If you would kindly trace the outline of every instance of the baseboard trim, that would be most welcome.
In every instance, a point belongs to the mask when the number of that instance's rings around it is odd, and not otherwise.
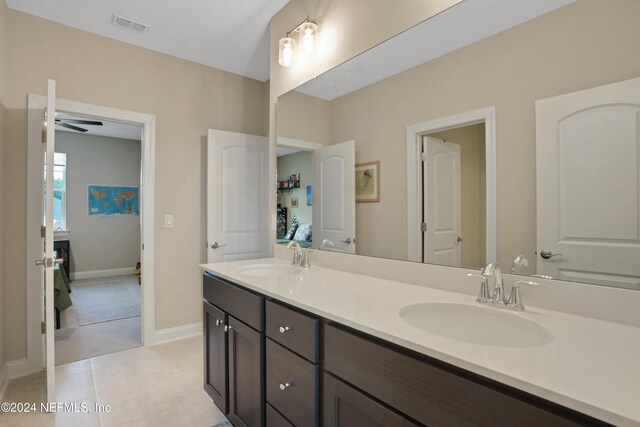
[[[117,276],[130,275],[135,272],[135,268],[131,267],[126,268],[122,268],[105,270],[101,270],[78,272],[74,272],[70,274],[70,280],[92,279],[95,278],[112,277]]]
[[[156,330],[151,345],[161,344],[197,336],[202,334],[203,326],[202,322],[194,323],[160,330]]]
[[[7,372],[7,365],[5,362],[0,369],[0,402],[4,402],[5,400],[4,398],[6,390],[9,380]]]
[[[25,376],[34,373],[29,371],[29,368],[26,357],[25,358],[12,361],[8,361],[6,364],[7,373],[7,377],[9,380]]]

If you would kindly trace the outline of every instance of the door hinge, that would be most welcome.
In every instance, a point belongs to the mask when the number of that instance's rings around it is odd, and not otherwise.
[[[41,322],[41,334],[45,334],[46,332],[46,324],[45,322]]]
[[[421,152],[423,153],[420,153],[420,159],[423,163],[424,162],[427,160],[427,154],[425,152]]]
[[[40,229],[41,238],[46,238],[46,226],[41,226]]]
[[[47,139],[47,135],[46,130],[42,130],[41,137],[41,143],[46,144]]]
[[[426,222],[422,222],[420,227],[422,232],[426,232],[428,227],[427,228],[427,224]]]

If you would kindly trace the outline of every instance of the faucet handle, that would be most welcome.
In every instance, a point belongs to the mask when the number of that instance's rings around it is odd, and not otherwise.
[[[523,304],[521,295],[520,290],[520,285],[525,284],[531,286],[537,286],[541,285],[537,282],[529,281],[515,281],[512,285],[512,287],[508,303],[507,304],[508,306],[512,306],[515,311],[525,311],[525,308]]]
[[[309,259],[309,252],[311,251],[303,250],[302,250],[299,255],[299,266],[307,268],[311,266]]]
[[[489,291],[488,282],[488,277],[482,274],[476,273],[467,273],[466,276],[471,277],[480,278],[482,281],[480,290],[476,299],[476,303],[486,303],[491,301],[491,296]]]

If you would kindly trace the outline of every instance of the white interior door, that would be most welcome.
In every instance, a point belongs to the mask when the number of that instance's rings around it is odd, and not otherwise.
[[[268,185],[269,145],[266,137],[215,130],[209,130],[208,138],[207,195],[207,228],[208,262],[229,261],[269,257],[271,253],[268,229],[270,216],[268,212]]]
[[[431,136],[425,136],[423,140],[423,147],[426,157],[423,176],[424,202],[424,217],[426,225],[426,230],[424,234],[424,262],[453,266],[461,266],[461,165],[460,146]]]
[[[53,195],[54,181],[55,124],[55,112],[56,84],[54,80],[48,80],[46,116],[45,164],[44,183],[45,197],[44,212],[44,259],[36,260],[36,264],[44,266],[44,301],[45,341],[45,357],[47,402],[55,402],[55,340],[54,289],[54,266],[62,261],[54,259],[53,240],[53,207],[54,199]]]
[[[561,279],[636,289],[640,289],[640,203],[640,78],[537,101],[536,107],[537,189],[537,225],[538,273]]]
[[[355,141],[349,141],[313,151],[314,153],[314,175],[313,198],[313,235],[314,247],[319,247],[324,239],[330,240],[335,245],[326,249],[347,253],[356,253],[355,204]]]

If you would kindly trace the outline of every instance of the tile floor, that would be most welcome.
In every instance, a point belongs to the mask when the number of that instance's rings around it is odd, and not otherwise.
[[[226,420],[223,414],[217,409],[203,389],[202,337],[188,339],[151,347],[140,347],[57,366],[56,371],[57,402],[85,402],[92,412],[96,404],[110,405],[110,412],[74,413],[70,412],[17,414],[0,413],[0,427],[41,427],[56,426],[61,427],[128,426],[168,426],[210,427]],[[43,373],[14,380],[8,385],[3,401],[8,402],[34,402],[38,405],[45,395],[45,378]]]

